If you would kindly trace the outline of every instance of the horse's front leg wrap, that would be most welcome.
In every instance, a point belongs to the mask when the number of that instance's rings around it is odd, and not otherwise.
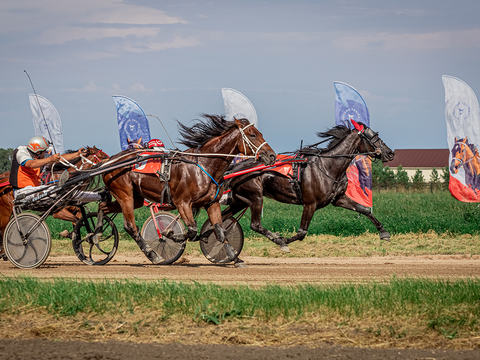
[[[214,226],[214,230],[216,237],[218,241],[224,244],[224,248],[227,255],[230,260],[234,260],[237,255],[236,251],[235,250],[228,242],[228,241],[225,236],[225,231],[222,225],[220,224],[215,224]]]
[[[162,262],[162,258],[158,256],[158,254],[147,244],[138,231],[136,231],[132,227],[127,225],[125,228],[126,232],[133,238],[139,247],[140,249],[150,261],[154,264],[158,264]]]

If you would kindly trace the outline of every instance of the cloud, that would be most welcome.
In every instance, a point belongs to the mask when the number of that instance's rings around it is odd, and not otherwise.
[[[421,50],[452,49],[465,48],[476,48],[480,47],[480,27],[475,29],[421,33],[390,33],[384,32],[359,35],[351,35],[341,36],[335,40],[335,45],[341,48],[351,50],[361,49],[366,50],[374,48],[382,48],[388,50],[402,49]]]
[[[190,47],[198,46],[200,43],[200,41],[192,37],[188,37],[174,36],[173,40],[159,41],[155,40],[149,41],[144,41],[141,43],[135,42],[131,42],[122,46],[122,51],[133,53],[138,53],[160,51],[168,49],[172,49]]]
[[[127,28],[116,28],[110,27],[106,28],[100,27],[92,27],[88,28],[80,27],[66,27],[62,28],[58,28],[50,29],[42,33],[39,39],[43,44],[62,44],[70,41],[81,40],[91,41],[109,38],[126,38],[130,36],[138,38],[152,37],[158,35],[160,31],[160,28],[154,28],[150,27],[146,28],[131,27]]]
[[[94,81],[90,80],[83,86],[79,88],[70,88],[63,90],[67,92],[82,93],[92,93],[97,92],[102,90]]]

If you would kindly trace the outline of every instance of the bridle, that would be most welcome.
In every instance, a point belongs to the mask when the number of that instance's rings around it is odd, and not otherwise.
[[[245,130],[255,124],[251,123],[242,128],[240,127],[239,126],[239,130],[242,136],[242,140],[244,149],[244,153],[245,155],[247,148],[247,144],[250,151],[254,154],[255,160],[258,156],[260,149],[268,143],[265,141],[261,144],[257,146],[251,141],[245,133]]]
[[[367,126],[359,124],[352,119],[349,121],[351,121],[354,127],[358,132],[358,135],[364,140],[373,148],[375,148],[373,152],[364,153],[367,155],[373,155],[376,157],[381,155],[382,151],[380,147],[376,145],[379,141],[380,139],[378,135],[378,132],[375,132]]]
[[[455,160],[459,162],[459,164],[457,165],[455,165],[455,169],[459,169],[458,168],[467,164],[474,160],[477,157],[474,153],[474,156],[470,158],[470,159],[466,161],[461,158],[456,157],[458,156],[452,157],[452,161]],[[454,146],[457,145],[461,148],[460,152],[461,152],[466,155],[465,149],[462,149],[462,145],[465,147],[465,146],[469,146],[467,144],[462,141],[458,140],[457,140],[454,145]],[[459,152],[457,151],[456,153],[458,154]]]
[[[77,171],[82,171],[85,165],[88,164],[92,166],[96,165],[102,161],[95,152],[94,154],[93,152],[93,161],[89,159],[82,154],[80,154],[81,164],[80,166],[76,166],[76,165],[70,162],[63,157],[61,156],[59,161],[62,165],[73,168]],[[102,150],[98,151],[106,155]],[[52,166],[52,171],[53,169],[53,164]]]

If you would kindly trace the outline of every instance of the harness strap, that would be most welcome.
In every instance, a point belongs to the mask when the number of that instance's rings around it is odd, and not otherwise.
[[[196,165],[212,180],[217,187],[217,190],[215,195],[211,202],[214,202],[218,195],[220,190],[221,184],[218,183],[201,165],[197,163]]]

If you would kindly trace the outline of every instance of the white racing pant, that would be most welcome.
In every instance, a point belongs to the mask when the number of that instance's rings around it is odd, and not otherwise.
[[[50,185],[41,185],[36,187],[28,186],[24,188],[15,190],[14,195],[15,199],[20,198],[21,201],[25,203],[32,203],[38,200],[45,199],[51,200],[55,200],[57,196],[56,197],[55,191],[57,187]],[[72,195],[72,200],[84,203],[101,201],[101,196],[97,192],[87,191],[77,191]]]

